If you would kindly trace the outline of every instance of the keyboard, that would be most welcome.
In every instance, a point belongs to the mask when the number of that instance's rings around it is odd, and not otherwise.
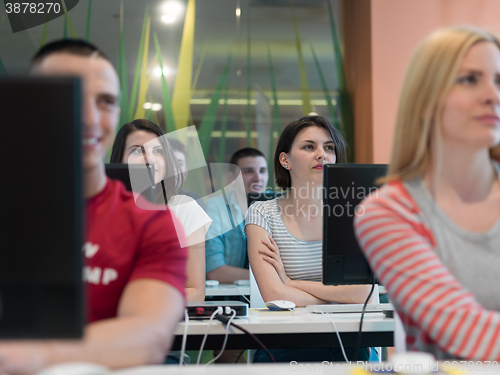
[[[324,304],[322,305],[311,305],[305,306],[308,312],[321,314],[326,313],[361,313],[363,308],[363,304]],[[376,312],[379,313],[393,311],[394,309],[393,304],[389,303],[385,303],[383,304],[367,304],[365,311],[365,313],[372,313]]]

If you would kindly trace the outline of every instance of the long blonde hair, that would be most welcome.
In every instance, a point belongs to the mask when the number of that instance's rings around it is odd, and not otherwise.
[[[440,118],[444,103],[449,92],[455,82],[459,68],[465,55],[472,45],[482,41],[494,42],[500,48],[500,37],[481,29],[469,26],[457,26],[438,30],[425,39],[417,49],[412,58],[406,73],[403,85],[398,109],[391,161],[387,175],[382,181],[387,182],[395,180],[406,180],[423,175],[429,166],[431,139],[439,138]],[[490,150],[493,158],[500,158],[500,145]]]

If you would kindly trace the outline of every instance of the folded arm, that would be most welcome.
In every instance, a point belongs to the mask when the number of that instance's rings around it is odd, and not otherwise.
[[[264,301],[279,300],[286,300],[294,302],[298,306],[304,306],[312,304],[320,304],[326,302],[300,289],[288,285],[284,283],[275,267],[269,262],[264,259],[264,255],[258,251],[266,248],[261,240],[268,240],[270,234],[266,230],[259,226],[251,224],[246,225],[247,241],[247,249],[251,266],[262,296]]]
[[[226,250],[223,238],[223,234],[206,241],[207,277],[210,280],[216,280],[222,283],[232,283],[237,280],[249,279],[249,273],[248,269],[227,265],[225,263],[225,259],[224,254]],[[227,249],[234,251],[244,251],[244,249]]]
[[[260,245],[258,241],[254,244],[257,248],[257,252],[265,262],[272,265],[279,278],[284,285],[305,292],[318,300],[318,303],[336,302],[337,303],[364,303],[370,291],[371,285],[365,285],[326,286],[320,282],[303,280],[292,280],[287,277],[280,255],[279,248],[267,231],[260,226],[251,226],[259,228],[252,231],[257,232],[256,238],[260,238]],[[298,306],[303,306],[302,302],[299,304],[292,300]],[[248,229],[251,225],[247,226],[247,234]],[[275,298],[278,299],[286,299],[284,298]]]
[[[227,210],[225,205],[221,207],[209,201],[207,205],[207,214],[212,218],[213,222],[207,233],[206,250],[206,257],[207,279],[212,280],[216,280],[222,283],[232,283],[237,280],[249,280],[249,271],[245,268],[227,265],[225,259],[225,255],[226,251],[245,251],[242,239],[242,249],[236,248],[226,249],[226,244],[224,238],[225,235],[231,235],[224,230],[228,229],[222,222],[222,215],[227,215]],[[235,241],[237,244],[239,241]]]
[[[319,282],[300,280],[291,280],[287,285],[304,291],[325,301],[349,304],[356,304],[365,303],[371,289],[371,285],[349,285],[327,286]]]

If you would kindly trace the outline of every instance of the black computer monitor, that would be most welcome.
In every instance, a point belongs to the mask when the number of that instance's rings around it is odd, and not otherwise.
[[[369,284],[373,283],[374,276],[361,250],[355,237],[353,226],[354,215],[363,215],[363,207],[358,204],[372,192],[376,192],[377,186],[374,181],[386,174],[387,165],[367,164],[327,164],[324,169],[323,202],[323,265],[322,280],[324,285],[336,285]]]
[[[0,78],[0,208],[0,339],[39,338],[78,338],[82,336],[84,320],[82,273],[82,218],[83,202],[81,146],[81,82],[75,78],[20,78],[4,76]]]
[[[122,182],[127,190],[133,192],[133,191],[143,195],[145,197],[151,202],[157,202],[156,195],[157,190],[162,188],[160,184],[154,186],[154,169],[150,168],[148,169],[145,164],[132,164],[110,163],[105,165],[105,170],[106,174],[109,178],[118,180]]]
[[[283,195],[283,193],[281,192],[267,191],[266,192],[256,193],[251,193],[247,194],[247,197],[248,207],[255,202],[260,201],[266,201],[274,199],[279,197]]]

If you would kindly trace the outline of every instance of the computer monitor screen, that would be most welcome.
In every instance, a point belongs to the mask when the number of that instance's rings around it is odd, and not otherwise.
[[[122,182],[127,190],[132,192],[133,191],[141,194],[151,202],[159,203],[157,197],[156,199],[157,190],[162,188],[160,184],[155,185],[151,182],[154,181],[154,169],[148,169],[145,164],[131,164],[112,163],[104,165],[106,174],[109,178],[118,180]]]
[[[253,203],[259,201],[265,201],[274,199],[279,197],[283,195],[283,193],[281,192],[267,191],[268,192],[256,193],[251,193],[247,194],[248,207]]]
[[[361,250],[355,237],[353,226],[354,215],[361,215],[365,212],[362,206],[358,206],[361,201],[371,193],[376,193],[377,186],[374,181],[386,174],[387,165],[365,164],[327,164],[324,169],[323,202],[323,267],[322,280],[324,285],[372,284],[373,280],[373,274]]]
[[[0,193],[0,339],[23,338],[77,338],[82,336],[84,317],[82,282],[82,211],[83,207],[81,141],[81,82],[75,78],[42,78],[0,77],[0,174],[1,178]]]

